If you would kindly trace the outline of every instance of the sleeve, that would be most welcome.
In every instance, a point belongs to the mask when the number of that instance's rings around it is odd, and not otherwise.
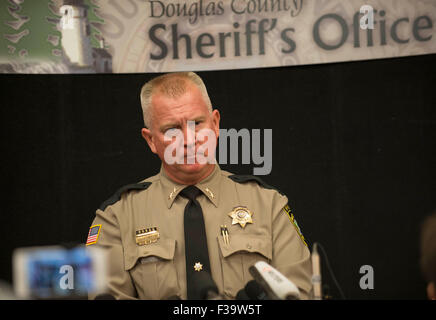
[[[136,299],[137,295],[135,287],[128,271],[125,270],[124,265],[123,248],[118,220],[111,206],[108,206],[103,213],[99,208],[96,212],[96,216],[93,222],[92,226],[101,225],[101,230],[96,243],[90,245],[95,245],[105,249],[107,253],[108,262],[108,281],[107,285],[109,293],[117,299]],[[89,298],[94,299],[95,297],[90,295]]]
[[[277,195],[273,205],[272,227],[273,247],[273,253],[272,266],[276,268],[293,282],[300,289],[301,299],[308,299],[312,288],[311,278],[312,272],[310,251],[297,223],[287,203],[288,201],[285,196]]]

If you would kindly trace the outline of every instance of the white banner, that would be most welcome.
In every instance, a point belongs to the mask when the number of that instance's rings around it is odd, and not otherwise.
[[[2,34],[0,57],[0,72],[46,73],[88,73],[93,72],[138,73],[275,67],[385,58],[436,53],[435,28],[436,0],[187,0],[55,0],[51,1],[7,0],[3,6],[1,18],[4,22],[0,30]]]

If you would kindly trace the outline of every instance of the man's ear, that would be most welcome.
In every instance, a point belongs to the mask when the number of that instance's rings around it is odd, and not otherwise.
[[[214,129],[217,139],[219,136],[219,132],[220,114],[218,110],[216,109],[215,108],[212,112],[212,120],[214,125]]]
[[[156,154],[157,152],[156,145],[155,147],[153,136],[150,130],[146,128],[142,128],[141,133],[142,136],[146,141],[151,151]]]

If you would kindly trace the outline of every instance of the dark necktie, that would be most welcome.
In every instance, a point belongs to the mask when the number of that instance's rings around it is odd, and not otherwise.
[[[201,194],[201,190],[194,186],[188,186],[180,192],[180,196],[190,199],[184,210],[184,223],[185,245],[186,265],[187,287],[187,295],[188,299],[200,299],[198,292],[196,292],[196,273],[206,271],[210,274],[210,266],[205,227],[202,209],[196,198]]]

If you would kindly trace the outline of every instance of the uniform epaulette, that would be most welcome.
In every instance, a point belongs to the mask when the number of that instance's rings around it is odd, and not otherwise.
[[[281,194],[284,195],[281,191],[274,187],[266,183],[260,178],[258,176],[250,175],[238,175],[234,174],[227,177],[234,181],[238,183],[243,183],[253,181],[257,182],[258,184],[264,188],[268,189],[272,189],[277,191]]]
[[[103,211],[107,208],[106,207],[115,203],[120,200],[123,193],[126,192],[133,190],[145,190],[153,183],[149,182],[140,182],[142,183],[130,184],[122,187],[118,190],[111,197],[101,204],[99,209]]]

